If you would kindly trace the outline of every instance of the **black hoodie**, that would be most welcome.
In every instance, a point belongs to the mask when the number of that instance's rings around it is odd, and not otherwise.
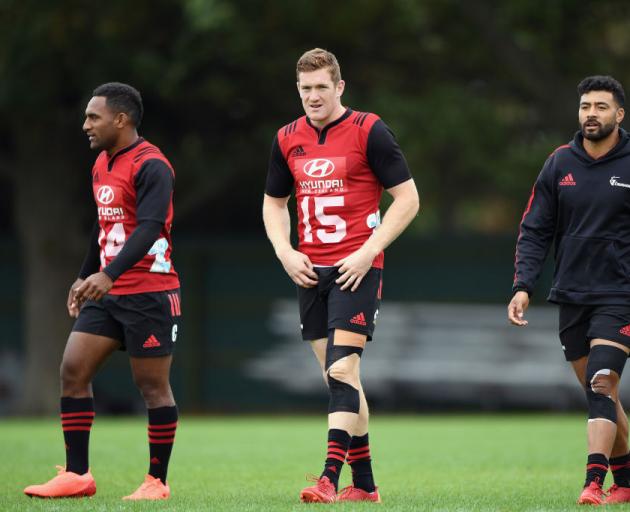
[[[552,241],[555,247],[555,268],[552,285],[548,298],[551,302],[589,305],[604,304],[630,304],[630,137],[625,130],[619,129],[620,141],[609,153],[595,160],[584,151],[582,134],[578,132],[570,143],[555,150],[547,159],[536,181],[521,223],[516,249],[514,290],[524,290],[531,294]]]

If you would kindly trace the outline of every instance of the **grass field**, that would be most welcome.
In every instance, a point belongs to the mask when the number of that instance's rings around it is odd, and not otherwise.
[[[63,500],[39,500],[26,498],[21,491],[26,484],[43,482],[54,475],[54,465],[64,463],[61,433],[55,419],[37,420],[5,420],[0,423],[0,511],[55,510],[285,511],[321,510],[325,505],[305,505],[298,502],[298,492],[306,484],[305,473],[319,473],[323,461],[326,425],[323,419],[311,417],[185,417],[181,419],[169,475],[172,497],[167,503],[125,503],[119,498],[133,491],[140,483],[147,469],[146,427],[143,418],[109,418],[97,417],[92,434],[91,465],[98,487],[96,496],[89,499]],[[498,510],[506,511],[585,510],[574,504],[581,488],[585,458],[585,422],[582,416],[546,415],[473,416],[448,415],[375,417],[371,427],[372,455],[384,504],[378,510],[397,511],[431,510],[436,511]],[[367,510],[379,506],[372,504],[333,504],[335,510]],[[344,469],[341,484],[348,484],[349,472]],[[616,506],[615,510],[630,510],[630,506]]]

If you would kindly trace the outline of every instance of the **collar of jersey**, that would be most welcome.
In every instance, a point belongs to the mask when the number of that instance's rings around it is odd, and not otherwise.
[[[353,113],[352,109],[348,107],[342,116],[326,125],[321,130],[312,124],[310,119],[306,115],[306,120],[307,124],[317,131],[319,133],[327,130],[339,124],[348,118]]]
[[[113,155],[108,159],[108,170],[112,171],[111,170],[114,160],[119,156],[133,149],[145,141],[143,137],[139,137],[136,141],[130,145],[120,150]]]

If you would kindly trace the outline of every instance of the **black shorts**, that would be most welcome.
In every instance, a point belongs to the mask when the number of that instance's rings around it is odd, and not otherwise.
[[[328,331],[336,328],[367,335],[367,340],[371,341],[378,310],[380,305],[382,282],[382,270],[377,268],[371,268],[364,277],[357,290],[353,292],[348,289],[342,291],[335,281],[339,276],[338,267],[316,267],[315,271],[318,276],[318,285],[312,288],[298,287],[298,295],[302,335],[303,339],[308,341],[328,337]]]
[[[113,338],[121,342],[121,350],[127,350],[131,357],[153,357],[167,355],[173,353],[178,331],[178,324],[181,318],[181,302],[179,289],[166,291],[121,295],[106,294],[100,301],[87,300],[82,307],[72,329],[73,332],[81,332]]]
[[[590,341],[596,338],[613,341],[630,347],[630,306],[616,305],[597,305],[593,306],[566,304],[559,304],[559,336],[564,352],[567,361],[574,361],[587,355],[590,350]]]

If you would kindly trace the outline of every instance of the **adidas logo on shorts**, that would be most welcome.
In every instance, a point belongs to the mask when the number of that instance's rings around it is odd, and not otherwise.
[[[350,323],[363,326],[367,326],[367,324],[364,313],[362,312],[361,312],[350,319]]]
[[[146,349],[147,348],[153,348],[161,346],[161,345],[157,339],[154,335],[150,335],[147,339],[142,346]]]

